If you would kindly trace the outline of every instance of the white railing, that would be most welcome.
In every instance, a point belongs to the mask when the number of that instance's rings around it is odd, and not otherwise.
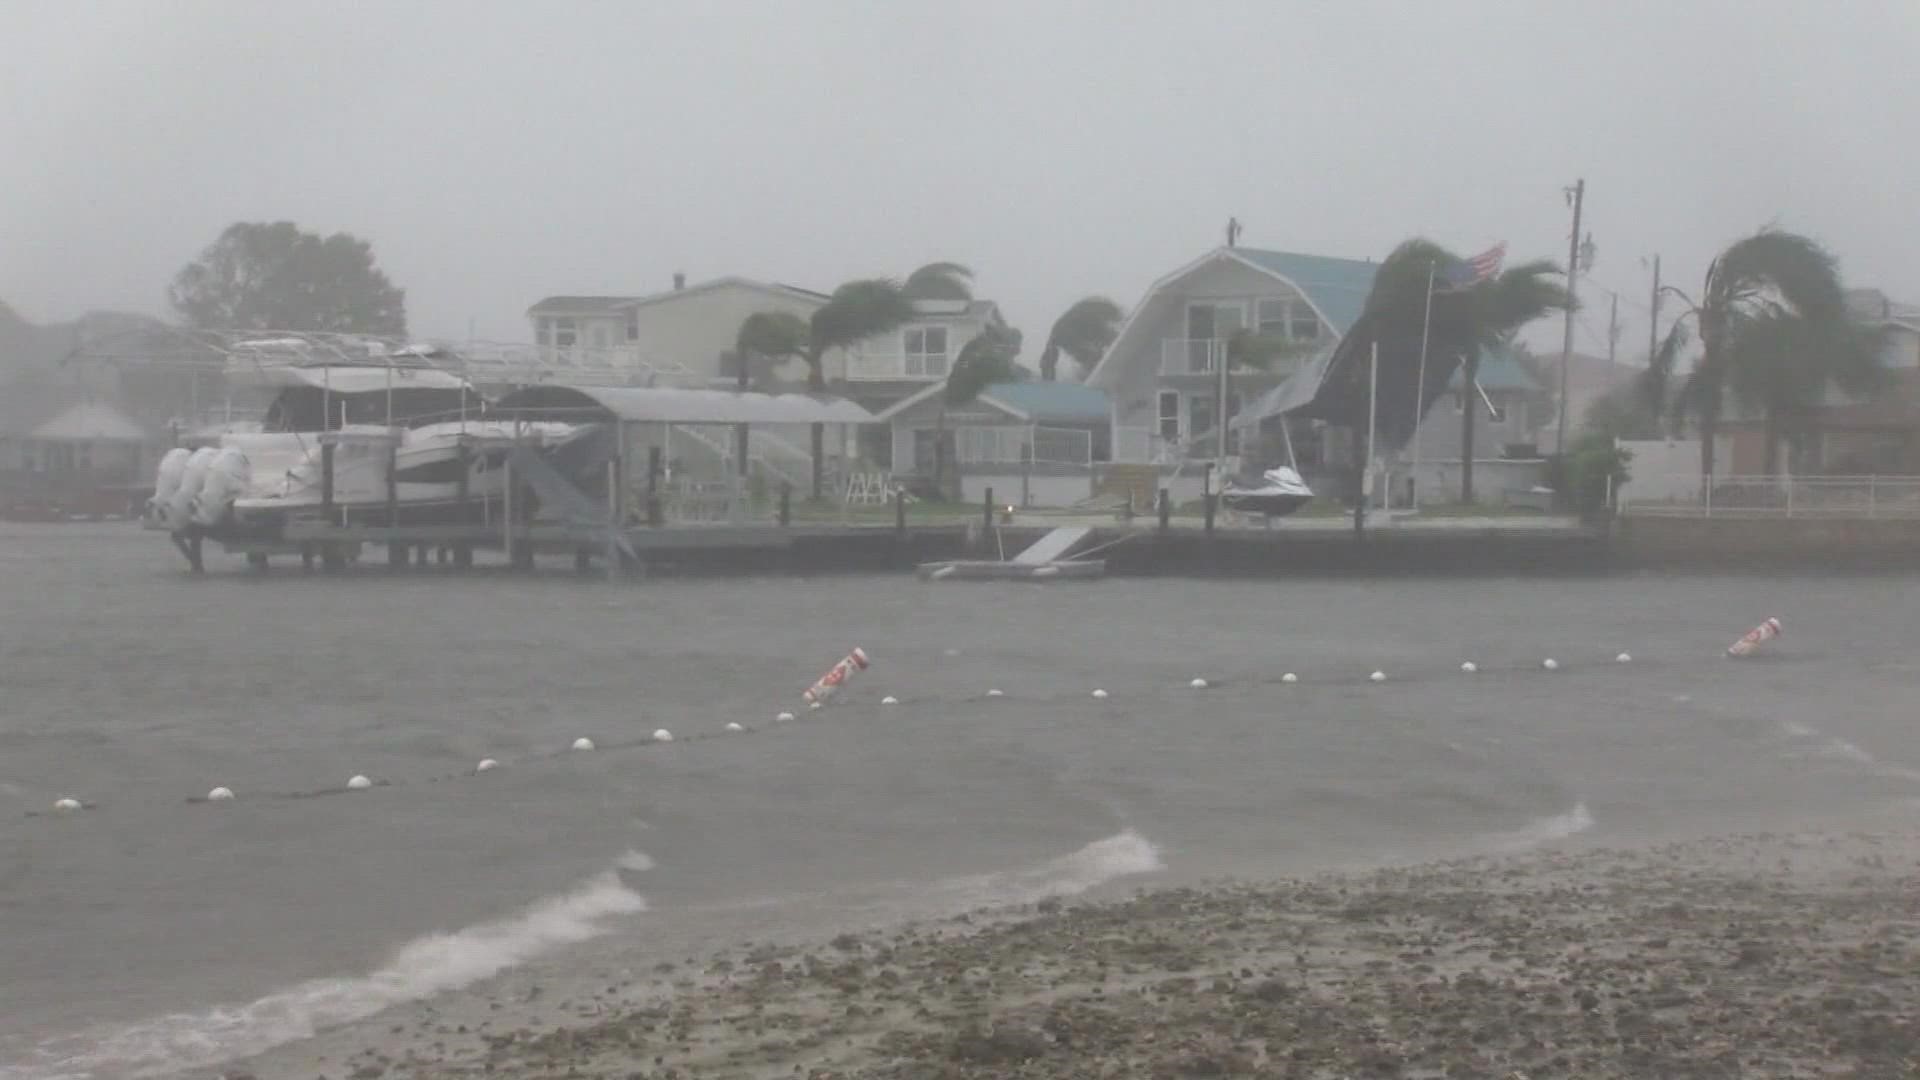
[[[998,465],[1023,466],[1027,464],[1087,468],[1092,464],[1092,433],[1084,429],[1042,427],[1035,425],[1001,425],[997,426],[961,426],[954,429],[956,458],[964,466]]]
[[[1616,508],[1622,515],[1752,518],[1792,517],[1811,518],[1920,518],[1920,476],[1794,477],[1743,476],[1718,477],[1708,484],[1697,474],[1629,480],[1616,494]]]
[[[950,358],[945,354],[925,354],[896,351],[878,351],[863,346],[850,350],[845,359],[846,380],[852,381],[895,380],[934,380],[946,378],[950,367]]]
[[[1161,375],[1203,375],[1217,373],[1226,356],[1227,341],[1217,339],[1164,339],[1162,345],[1162,358],[1160,370]]]

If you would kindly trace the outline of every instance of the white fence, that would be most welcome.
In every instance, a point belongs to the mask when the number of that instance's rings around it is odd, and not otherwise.
[[[1716,478],[1709,484],[1696,474],[1689,477],[1664,475],[1630,481],[1617,492],[1616,505],[1620,514],[1646,516],[1860,518],[1920,518],[1920,476],[1798,477],[1737,476]]]

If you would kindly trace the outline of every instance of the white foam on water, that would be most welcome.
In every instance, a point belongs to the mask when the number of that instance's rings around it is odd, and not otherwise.
[[[1519,852],[1553,843],[1582,833],[1592,828],[1595,822],[1584,802],[1580,802],[1566,812],[1537,819],[1518,829],[1494,837],[1491,846],[1493,850],[1504,853]]]
[[[629,851],[615,860],[615,864],[618,869],[634,872],[642,872],[652,869],[655,865],[654,859],[644,853],[636,851]]]
[[[1812,738],[1820,735],[1817,730],[1797,721],[1788,720],[1781,723],[1782,729],[1787,735],[1804,738]]]
[[[1869,767],[1871,772],[1920,783],[1920,771],[1899,764],[1883,762],[1856,744],[1827,734],[1814,727],[1794,721],[1783,721],[1780,728],[1789,735],[1804,740],[1817,740],[1819,744],[1812,752],[1815,756],[1845,760]]]
[[[588,940],[606,931],[608,919],[646,911],[646,902],[609,869],[565,893],[536,902],[518,914],[451,932],[425,935],[402,946],[378,969],[363,976],[309,980],[242,1005],[219,1006],[201,1012],[173,1014],[106,1031],[85,1032],[46,1041],[36,1051],[37,1063],[0,1069],[3,1080],[30,1080],[114,1076],[159,1076],[254,1055],[339,1025],[362,1020],[395,1005],[470,986],[558,948]],[[630,851],[616,862],[623,869],[643,869],[653,864],[644,854]]]
[[[929,898],[947,910],[1027,904],[1050,897],[1078,895],[1119,878],[1165,870],[1160,848],[1131,829],[1093,842],[1073,852],[1025,869],[959,876],[938,881],[928,889]]]

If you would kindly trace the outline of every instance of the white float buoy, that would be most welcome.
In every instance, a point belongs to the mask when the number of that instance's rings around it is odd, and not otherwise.
[[[889,695],[882,698],[880,703],[883,705],[895,705],[899,704],[899,698]]]
[[[1194,689],[1207,689],[1209,685],[1208,681],[1203,678],[1195,678],[1190,681],[1189,686]]]
[[[656,729],[652,734],[652,739],[656,742],[665,743],[672,742],[674,737],[668,729]]]
[[[1623,664],[1630,663],[1632,659],[1631,655],[1626,652],[1622,652],[1616,656],[1616,662]]]
[[[77,811],[83,808],[79,801],[69,797],[64,797],[57,800],[53,807],[55,811],[64,813]]]
[[[986,696],[991,698],[995,698],[1004,696],[1003,691],[997,688],[992,688],[987,691]]]
[[[1282,683],[1289,684],[1293,684],[1298,682],[1298,677],[1295,673],[1287,672],[1281,678]]]
[[[1467,673],[1475,673],[1478,669],[1476,664],[1472,661],[1465,661],[1460,666],[1461,671]]]
[[[775,722],[789,722],[795,719],[794,713],[783,711],[776,715]]]
[[[1091,692],[1091,696],[1096,699],[1105,699],[1109,696],[1107,691],[1103,689],[1096,689]]]
[[[743,726],[737,722],[728,722],[725,726],[725,731],[736,733],[745,731]]]
[[[595,749],[595,744],[590,738],[584,737],[579,737],[572,744],[572,749],[576,751],[590,751]]]
[[[350,778],[346,785],[347,789],[352,790],[363,790],[371,787],[372,783],[368,776],[357,774]]]
[[[209,802],[231,801],[236,797],[232,789],[222,786],[218,786],[210,790],[206,798]]]
[[[1384,671],[1376,670],[1369,677],[1370,681],[1376,683],[1381,683],[1387,680]]]
[[[487,758],[482,760],[476,765],[475,772],[481,772],[490,771],[498,767],[498,763],[495,759]]]
[[[1550,657],[1542,661],[1542,666],[1545,670],[1550,671],[1558,670],[1559,666],[1557,660]]]

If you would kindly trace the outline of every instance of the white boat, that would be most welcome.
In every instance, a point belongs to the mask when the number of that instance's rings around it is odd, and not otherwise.
[[[177,533],[193,531],[216,537],[272,537],[291,517],[320,511],[323,503],[323,438],[334,446],[334,504],[348,517],[377,508],[383,524],[389,507],[389,461],[393,462],[393,508],[400,524],[455,522],[464,514],[479,514],[502,498],[504,448],[474,449],[473,441],[514,437],[538,447],[565,443],[583,429],[571,424],[503,421],[487,418],[483,400],[466,379],[432,365],[419,353],[355,360],[302,361],[297,342],[252,342],[228,369],[230,383],[269,392],[273,396],[258,430],[237,430],[233,424],[195,436],[162,458],[145,525]]]

